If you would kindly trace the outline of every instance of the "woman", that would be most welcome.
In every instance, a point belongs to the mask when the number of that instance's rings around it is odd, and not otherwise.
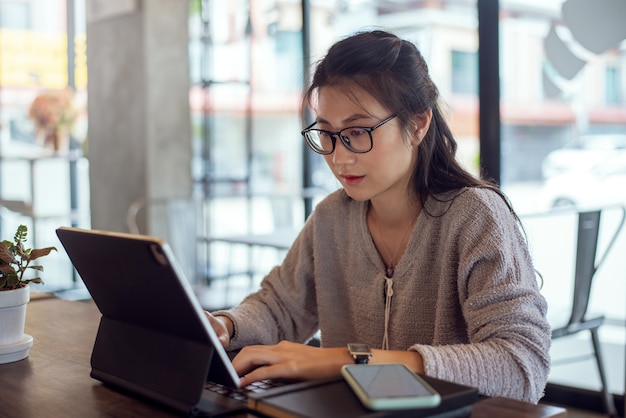
[[[547,304],[539,292],[529,252],[513,209],[498,188],[469,174],[455,161],[456,143],[437,105],[438,91],[429,76],[424,59],[414,45],[384,31],[362,32],[336,43],[317,67],[311,85],[305,94],[303,109],[310,105],[316,113],[316,121],[302,132],[308,145],[323,157],[343,187],[319,203],[281,264],[266,276],[259,291],[247,297],[237,308],[207,314],[226,349],[241,350],[233,361],[245,384],[268,378],[309,379],[338,376],[342,365],[356,362],[346,347],[349,343],[367,343],[373,348],[370,363],[402,362],[419,373],[476,387],[487,396],[503,396],[537,403],[543,393],[549,368],[550,329],[545,318]],[[320,329],[322,348],[304,344]]]

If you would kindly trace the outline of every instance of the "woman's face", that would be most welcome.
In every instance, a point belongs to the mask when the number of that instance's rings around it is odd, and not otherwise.
[[[338,139],[333,154],[323,156],[331,170],[351,198],[360,201],[373,200],[395,196],[406,196],[408,187],[416,157],[416,150],[403,137],[399,119],[394,118],[372,132],[373,148],[368,153],[360,154],[351,152]],[[345,89],[330,87],[323,87],[318,91],[317,128],[335,132],[350,126],[372,127],[393,114],[363,90],[352,88],[348,97]]]

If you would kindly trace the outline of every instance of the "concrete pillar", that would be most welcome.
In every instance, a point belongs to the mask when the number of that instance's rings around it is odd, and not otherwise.
[[[188,22],[188,2],[179,0],[87,0],[88,110],[89,114],[88,147],[87,156],[90,162],[91,222],[94,229],[129,231],[126,219],[130,208],[138,208],[137,225],[139,232],[168,238],[166,202],[190,198],[192,191],[191,164],[191,136],[189,103]]]

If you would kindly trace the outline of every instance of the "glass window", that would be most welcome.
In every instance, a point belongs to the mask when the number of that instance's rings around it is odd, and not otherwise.
[[[68,89],[67,16],[66,6],[74,3],[66,1],[0,0],[0,129],[0,198],[3,202],[0,220],[0,237],[4,239],[12,236],[18,225],[23,224],[28,227],[29,247],[49,246],[57,240],[54,230],[61,224],[87,227],[89,223],[89,168],[87,160],[80,156],[78,151],[69,158],[68,147],[72,145],[74,151],[86,142],[86,42],[84,13],[75,13],[76,24],[83,29],[75,32],[75,90]],[[55,291],[76,285],[72,267],[62,252],[53,252],[45,262],[44,285],[32,291]],[[85,10],[79,6],[83,1],[75,1],[78,10]]]
[[[0,27],[7,29],[31,29],[31,18],[30,13],[31,3],[26,1],[17,1],[4,0],[0,2],[1,13],[0,14]]]
[[[471,52],[452,50],[452,92],[456,94],[464,94],[477,95],[478,91],[478,75],[477,52]]]
[[[601,28],[589,29],[588,20],[594,13],[595,3],[570,0],[555,0],[540,2],[530,1],[500,2],[500,23],[502,154],[502,185],[524,221],[533,214],[559,210],[579,209],[626,203],[625,163],[626,109],[623,100],[624,80],[626,76],[620,65],[626,57],[622,30],[612,30],[623,26],[623,10],[605,10],[606,16]],[[561,229],[556,222],[539,228],[530,225],[527,232],[537,269],[543,276],[543,291],[551,307],[560,306],[571,295],[576,246],[575,223]],[[610,357],[605,364],[623,364],[625,306],[622,299],[626,292],[621,254],[626,253],[626,234],[622,233],[594,280],[589,310],[603,312],[609,323],[600,329],[604,353]],[[550,382],[597,390],[599,382],[593,360],[559,365],[559,360],[573,353],[587,352],[590,342],[585,335],[565,341],[555,340],[553,346],[553,364]],[[624,368],[607,366],[610,390],[614,393],[624,393]],[[617,216],[609,211],[603,219],[608,223],[600,232],[598,258],[602,255],[608,239],[608,228]],[[623,7],[608,1],[603,7]]]
[[[264,196],[266,201],[274,196],[290,195],[294,200],[301,200],[301,167],[302,141],[300,137],[299,97],[302,86],[302,37],[301,10],[299,2],[249,1],[242,0],[230,2],[208,2],[192,1],[190,9],[190,54],[192,87],[191,96],[196,156],[193,169],[199,193],[212,201],[214,208],[221,204],[238,205],[238,210],[245,214],[235,226],[211,221],[207,227],[211,235],[258,232],[267,232],[275,226],[272,222],[253,222],[254,215],[260,213],[256,206],[260,196]],[[304,216],[294,216],[302,224]]]
[[[619,105],[622,101],[621,97],[622,91],[622,85],[620,77],[620,72],[618,67],[614,66],[606,66],[606,81],[605,85],[606,97],[606,101],[607,105]]]

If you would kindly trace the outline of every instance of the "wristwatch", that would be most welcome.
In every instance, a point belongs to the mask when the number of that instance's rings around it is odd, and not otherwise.
[[[356,364],[367,364],[372,356],[372,352],[369,345],[361,343],[348,343],[348,350],[351,356],[353,357]]]

